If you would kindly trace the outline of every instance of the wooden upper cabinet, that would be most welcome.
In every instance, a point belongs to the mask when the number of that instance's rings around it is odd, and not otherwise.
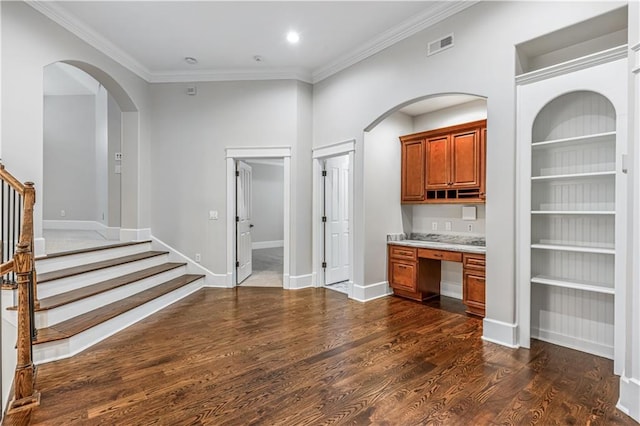
[[[402,141],[401,148],[401,193],[402,201],[423,201],[425,197],[425,186],[424,182],[425,168],[424,140],[418,140]]]
[[[451,203],[483,203],[485,199],[485,164],[486,120],[473,122],[400,137],[402,145],[402,202]],[[417,188],[421,183],[425,184],[421,191]],[[423,157],[423,163],[418,164],[417,159]]]
[[[449,136],[445,135],[426,139],[426,189],[445,189],[449,187],[450,178],[449,177],[449,169],[448,165],[450,161]]]
[[[450,171],[450,187],[457,188],[472,188],[480,186],[481,169],[480,158],[481,145],[480,128],[476,130],[452,134],[450,137],[450,150],[451,154]]]

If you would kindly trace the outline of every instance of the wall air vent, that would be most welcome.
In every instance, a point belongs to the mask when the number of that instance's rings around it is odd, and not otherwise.
[[[453,47],[454,43],[454,34],[450,34],[437,40],[433,41],[428,44],[427,56],[430,56],[452,47]]]

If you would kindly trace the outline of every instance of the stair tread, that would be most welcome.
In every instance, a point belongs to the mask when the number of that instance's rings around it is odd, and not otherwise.
[[[37,311],[52,309],[73,302],[92,296],[145,279],[182,266],[186,265],[186,263],[174,263],[170,262],[155,266],[91,285],[56,295],[40,299],[39,301],[40,305]],[[9,309],[16,309],[14,307]]]
[[[97,262],[73,267],[58,270],[37,275],[37,281],[39,284],[57,279],[64,278],[81,274],[107,268],[141,260],[169,253],[164,251],[148,251],[144,252],[107,260]]]
[[[186,285],[203,277],[205,275],[186,274],[168,281],[119,301],[115,302],[49,327],[38,330],[38,334],[34,344],[39,344],[68,338],[144,304],[152,300]]]
[[[118,243],[89,248],[78,249],[74,250],[52,253],[41,256],[35,258],[36,261],[40,260],[44,260],[79,254],[89,253],[94,252],[116,248],[125,247],[136,245],[151,243],[151,240],[147,240],[143,241],[135,241]]]

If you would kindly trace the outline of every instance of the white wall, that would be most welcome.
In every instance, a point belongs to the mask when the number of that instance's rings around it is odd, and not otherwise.
[[[291,146],[294,153],[297,146],[297,85],[295,81],[275,81],[197,83],[197,96],[186,95],[186,84],[154,84],[151,89],[153,106],[152,110],[153,146],[151,155],[153,188],[151,194],[153,235],[188,256],[193,258],[195,253],[201,253],[203,266],[218,274],[226,274],[226,178],[225,147],[268,147]],[[208,210],[218,210],[219,220],[208,220]],[[292,207],[297,209],[297,201],[292,200]]]
[[[108,219],[107,226],[118,228],[121,224],[121,174],[115,171],[117,165],[121,166],[122,161],[115,161],[115,153],[122,152],[121,141],[122,122],[121,119],[121,111],[113,96],[109,95],[107,109],[108,107],[108,151],[107,155],[108,187]]]
[[[43,196],[43,71],[45,66],[55,62],[72,60],[91,65],[92,76],[102,83],[114,96],[124,111],[136,116],[126,134],[132,138],[124,145],[131,154],[123,163],[123,187],[128,188],[123,193],[123,220],[128,228],[142,228],[149,225],[149,214],[148,195],[150,191],[149,170],[149,132],[147,100],[148,83],[69,32],[51,21],[24,2],[7,2],[2,9],[2,104],[12,106],[2,109],[2,148],[3,162],[9,171],[22,181],[34,181],[38,199]],[[36,203],[34,215],[35,237],[40,238],[42,234],[43,203]]]
[[[1,53],[2,71],[1,114],[2,160],[8,171],[21,181],[34,181],[37,201],[47,197],[43,187],[44,174],[43,121],[44,111],[43,78],[44,67],[55,62],[73,60],[92,65],[95,78],[103,83],[116,99],[128,116],[129,123],[124,125],[127,138],[124,146],[131,155],[123,161],[123,187],[128,189],[123,195],[123,223],[130,228],[142,228],[149,225],[150,210],[148,196],[150,191],[149,162],[148,83],[39,13],[25,2],[2,2],[1,24],[2,28]],[[16,340],[2,330],[2,347],[12,352],[12,356],[2,353],[3,371],[15,369],[15,351],[11,351]],[[36,202],[34,214],[34,228],[35,238],[42,239],[43,202]],[[2,375],[2,407],[6,406],[12,375]]]
[[[96,219],[96,110],[95,97],[91,95],[83,96],[45,96],[44,103],[43,137],[44,149],[44,184],[42,188],[42,199],[44,206],[44,220],[81,220],[92,221]],[[62,218],[61,210],[67,214]]]
[[[369,133],[365,134],[364,143],[364,186],[366,219],[365,220],[365,261],[364,286],[370,285],[386,281],[387,258],[386,237],[387,233],[394,233],[403,232],[403,217],[400,202],[400,166],[401,148],[399,139],[400,135],[412,133],[412,118],[404,113],[397,112],[385,120]]]
[[[476,236],[476,234],[485,235],[485,230],[486,210],[484,205],[463,205],[466,206],[475,206],[477,219],[474,221],[462,220],[462,204],[426,204],[424,205],[415,205],[411,206],[413,214],[413,232],[426,233],[446,233],[450,232],[463,233]],[[450,231],[445,230],[446,222],[451,222],[452,227]],[[433,232],[432,227],[433,222],[437,223],[437,230]],[[470,233],[467,228],[467,224],[471,224],[473,229]]]
[[[481,2],[464,11],[385,50],[319,83],[314,86],[314,146],[318,147],[341,140],[356,139],[355,204],[354,244],[356,256],[361,256],[368,240],[376,240],[379,247],[385,242],[375,234],[385,233],[385,229],[364,230],[370,214],[377,214],[365,208],[365,196],[362,190],[365,180],[362,173],[363,130],[385,113],[412,99],[439,93],[467,93],[487,97],[489,145],[487,151],[487,191],[490,195],[486,205],[487,265],[487,318],[507,324],[515,324],[515,144],[515,87],[515,44],[619,7],[622,3],[588,2],[556,2],[552,4],[533,2]],[[427,42],[452,32],[455,34],[455,47],[429,57],[424,54]],[[355,281],[364,282],[365,270],[375,266],[363,258],[353,260]]]
[[[108,215],[109,211],[108,162],[108,93],[104,87],[100,85],[95,97],[95,185],[95,192],[93,204],[95,205],[95,213],[92,220],[96,221],[106,226],[109,221]],[[45,165],[47,161],[47,157],[45,155]],[[90,199],[85,202],[91,202]]]
[[[253,226],[251,234],[253,243],[274,242],[272,243],[282,242],[284,238],[284,211],[283,207],[284,199],[284,168],[281,160],[279,164],[259,163],[248,161],[247,162],[252,168],[252,209],[253,213],[252,222]]]

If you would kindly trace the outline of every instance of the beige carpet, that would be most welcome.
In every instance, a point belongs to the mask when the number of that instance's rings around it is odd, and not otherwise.
[[[102,235],[95,231],[75,230],[60,230],[46,229],[42,231],[45,242],[45,253],[49,254],[96,247],[118,243],[120,241],[109,240],[105,239]]]
[[[253,274],[239,285],[245,287],[283,287],[283,282],[282,278],[283,274],[283,247],[278,248],[256,249],[252,250],[252,264]]]

